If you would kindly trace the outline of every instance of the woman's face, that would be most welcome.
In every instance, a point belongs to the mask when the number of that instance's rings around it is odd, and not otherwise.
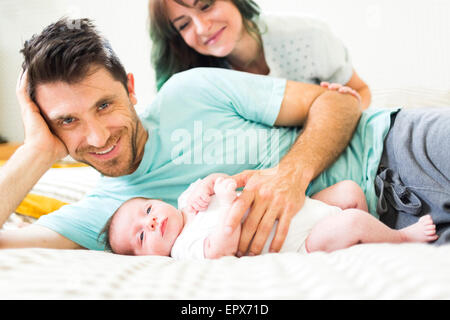
[[[184,2],[191,7],[182,6],[173,0],[167,1],[169,19],[180,34],[188,46],[189,46],[200,54],[218,57],[225,57],[232,53],[245,31],[243,24],[242,17],[236,6],[229,0],[217,0],[211,4],[204,3],[198,0],[185,0]]]

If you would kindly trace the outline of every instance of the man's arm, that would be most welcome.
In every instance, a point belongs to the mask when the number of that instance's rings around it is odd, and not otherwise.
[[[275,122],[276,126],[303,126],[303,130],[290,150],[275,168],[256,171],[246,171],[234,177],[239,187],[245,187],[239,199],[235,201],[227,223],[229,234],[237,227],[246,211],[251,207],[249,214],[243,225],[239,246],[239,254],[245,254],[249,248],[249,254],[260,254],[276,220],[280,220],[270,250],[276,252],[280,250],[287,234],[292,217],[300,210],[304,202],[306,189],[312,180],[334,162],[350,141],[361,114],[361,107],[359,101],[351,95],[325,89],[319,86],[289,81],[286,86],[285,94],[278,117]]]
[[[67,155],[67,151],[63,143],[55,136],[51,132],[41,115],[38,107],[31,99],[27,91],[28,83],[26,71],[20,77],[17,84],[16,93],[20,105],[25,131],[25,141],[0,170],[0,193],[2,197],[3,203],[0,207],[0,228],[45,172],[51,167],[53,163]],[[16,230],[0,230],[0,248],[27,247],[74,248],[80,246],[49,229],[38,226],[31,226]]]
[[[0,170],[0,194],[2,195],[3,203],[0,207],[0,227],[2,226],[12,212],[18,207],[20,203],[40,178],[53,164],[52,160],[44,158],[36,149],[23,145],[21,145],[12,156]]]
[[[8,218],[15,210],[26,195],[39,179],[52,165],[53,161],[40,154],[36,149],[23,145],[16,151],[5,165],[0,170],[0,194],[2,195],[3,203],[0,207],[0,228]],[[38,247],[68,249],[80,248],[81,247],[64,237],[53,231],[44,227],[33,225],[15,230],[0,230],[0,249],[9,248]]]
[[[19,248],[29,248],[33,247],[38,248],[67,249],[81,249],[82,247],[76,243],[45,227],[37,225],[30,225],[22,228],[11,230],[0,230],[0,249]]]

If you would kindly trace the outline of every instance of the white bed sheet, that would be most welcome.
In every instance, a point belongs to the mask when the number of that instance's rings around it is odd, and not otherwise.
[[[227,257],[217,260],[195,261],[178,261],[165,257],[135,257],[115,255],[110,253],[84,250],[17,249],[0,250],[0,299],[450,299],[450,245],[438,247],[426,244],[364,244],[331,253],[316,253],[305,255],[295,253],[273,254],[243,258]],[[450,91],[427,89],[404,88],[400,89],[373,89],[373,107],[450,107]],[[33,190],[39,194],[56,196],[64,201],[71,202],[81,197],[94,186],[98,178],[97,174],[88,168],[84,168],[87,179],[82,179],[82,183],[72,183],[73,175],[66,175],[70,181],[60,182],[52,178],[53,172],[47,173]],[[24,219],[14,214],[4,228],[13,228]],[[65,176],[63,171],[58,171],[57,177]],[[82,175],[75,174],[76,179],[80,179]]]
[[[271,254],[244,258],[227,257],[217,260],[195,261],[181,261],[166,257],[144,256],[139,257],[115,255],[110,253],[84,250],[24,249],[0,250],[0,299],[186,299],[190,300],[201,299],[351,299],[450,299],[450,246],[436,247],[424,244],[365,244],[329,253],[315,253],[304,255],[295,253]]]

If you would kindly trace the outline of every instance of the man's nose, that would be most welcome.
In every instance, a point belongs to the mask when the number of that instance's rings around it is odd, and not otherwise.
[[[87,138],[87,143],[91,146],[98,148],[104,147],[108,140],[110,136],[109,131],[105,126],[98,122],[95,122],[89,125],[89,132]]]

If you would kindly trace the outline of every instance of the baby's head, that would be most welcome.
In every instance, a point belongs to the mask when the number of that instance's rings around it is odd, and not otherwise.
[[[182,213],[174,207],[162,201],[138,197],[125,201],[115,212],[106,225],[102,233],[106,233],[106,238],[109,246],[114,253],[128,255],[152,255],[169,256],[174,243],[184,226],[184,221]]]

